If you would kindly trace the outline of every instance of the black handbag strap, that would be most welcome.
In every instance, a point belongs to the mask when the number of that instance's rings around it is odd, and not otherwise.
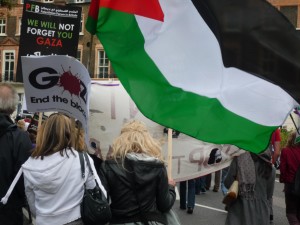
[[[131,161],[127,159],[125,159],[125,165],[127,165],[130,169],[130,171],[129,171],[125,168],[128,175],[129,175],[132,188],[138,204],[139,208],[139,212],[140,218],[142,223],[146,225],[149,225],[148,221],[145,216],[144,212],[142,210],[140,200],[139,200],[136,188],[135,181],[135,173]]]
[[[83,153],[78,151],[79,158],[81,167],[81,172],[83,180],[85,177],[85,166],[84,162]]]
[[[86,152],[83,152],[79,151],[78,154],[79,154],[79,158],[81,167],[81,172],[83,180],[84,179],[86,174],[85,173],[85,165],[84,161],[86,161],[88,166],[89,170],[94,177],[94,173],[91,166],[88,156]],[[99,187],[98,183],[95,177],[93,178],[95,178],[96,186],[98,186]],[[85,184],[84,185],[85,187]]]
[[[92,174],[93,176],[94,174],[94,173],[91,166],[90,161],[86,152],[83,152],[84,157],[87,163],[89,169]]]

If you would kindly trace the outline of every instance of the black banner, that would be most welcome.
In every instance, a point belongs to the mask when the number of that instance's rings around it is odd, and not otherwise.
[[[17,70],[17,75],[16,82],[23,82],[21,60],[21,56],[32,55],[40,56],[47,55],[67,55],[75,57],[77,56],[77,52],[81,17],[81,7],[65,6],[43,3],[25,0],[24,2],[19,51]]]

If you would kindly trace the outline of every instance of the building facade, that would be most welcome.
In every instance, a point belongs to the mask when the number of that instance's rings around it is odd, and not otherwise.
[[[24,93],[23,84],[16,82],[16,75],[18,59],[22,17],[24,2],[23,0],[1,0],[0,3],[0,82],[7,82],[13,85],[17,90],[19,94],[20,106],[22,102]],[[90,0],[67,0],[66,4],[83,8],[82,9],[81,24],[80,28],[78,45],[77,58],[88,70],[92,79],[102,79],[115,78],[116,76],[113,71],[110,63],[100,42],[97,37],[93,36],[85,30],[85,23],[87,19]],[[61,0],[37,0],[40,2],[52,4],[62,4]],[[18,112],[22,109],[19,105]]]
[[[294,25],[295,29],[299,30],[300,33],[300,0],[268,0],[272,5],[278,9],[281,13],[285,15],[288,20]],[[285,128],[288,130],[296,129],[293,121],[289,116],[286,120],[286,121],[283,126],[283,128]],[[298,116],[293,116],[295,123],[299,126],[300,123],[299,118]]]
[[[297,30],[300,29],[300,0],[268,0],[272,5],[278,9],[281,13],[285,15],[290,22],[294,25]]]

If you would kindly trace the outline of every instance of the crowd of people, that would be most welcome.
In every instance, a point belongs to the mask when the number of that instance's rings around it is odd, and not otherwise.
[[[85,176],[82,180],[81,166],[79,158],[80,152],[87,152],[87,147],[84,140],[84,133],[79,123],[73,125],[73,120],[63,113],[53,113],[38,128],[38,132],[33,135],[28,132],[26,121],[21,119],[13,121],[10,116],[14,112],[19,98],[14,88],[10,84],[0,83],[0,195],[4,196],[21,167],[24,174],[12,192],[6,204],[0,204],[0,224],[11,225],[23,225],[23,215],[22,208],[27,205],[29,210],[36,220],[36,225],[47,225],[51,224],[60,225],[83,225],[80,209],[85,187],[92,188],[98,183],[102,191],[109,200],[112,217],[110,224],[140,225],[144,224],[153,225],[168,225],[165,213],[171,210],[176,199],[175,181],[168,176],[160,142],[152,137],[144,123],[140,121],[130,121],[123,125],[119,135],[112,144],[112,151],[110,156],[107,160],[98,159],[93,156],[88,156],[93,173],[85,166]],[[226,205],[227,215],[225,225],[267,225],[273,220],[272,201],[275,178],[275,166],[280,169],[280,182],[284,183],[284,188],[287,219],[290,225],[300,225],[300,197],[293,192],[294,177],[300,165],[300,142],[299,131],[293,132],[290,136],[287,146],[280,150],[280,137],[276,131],[272,137],[268,148],[260,154],[256,154],[248,152],[234,158],[230,166],[215,172],[212,192],[221,192],[226,196],[233,181],[237,180],[239,184],[238,198]],[[180,209],[185,210],[189,214],[193,214],[196,195],[205,194],[212,186],[212,174],[180,182],[178,186],[180,195]]]
[[[17,127],[10,117],[14,111],[18,101],[17,94],[13,87],[7,84],[0,84],[0,123],[1,133],[0,142],[2,147],[0,153],[1,169],[0,178],[1,182],[0,193],[3,197],[21,167],[23,171],[23,178],[19,180],[6,204],[0,206],[0,224],[11,225],[23,225],[23,217],[22,208],[26,203],[26,198],[31,212],[36,219],[36,225],[56,224],[83,225],[81,217],[80,206],[84,192],[84,188],[92,188],[96,186],[95,177],[102,190],[110,199],[110,206],[112,214],[111,224],[143,224],[142,221],[148,221],[148,224],[167,224],[167,217],[163,214],[172,208],[176,198],[174,180],[168,178],[165,162],[162,156],[161,143],[152,137],[143,123],[138,121],[133,121],[124,125],[119,136],[113,144],[113,150],[111,158],[102,163],[97,169],[93,161],[89,156],[94,177],[86,164],[85,178],[83,181],[78,153],[82,151],[87,151],[83,136],[85,132],[77,132],[78,127],[73,130],[71,119],[62,113],[53,113],[38,129],[35,146],[33,146],[28,133],[21,127]]]

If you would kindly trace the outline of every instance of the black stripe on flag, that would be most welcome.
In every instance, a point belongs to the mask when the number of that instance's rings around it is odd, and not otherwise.
[[[226,67],[235,67],[252,74],[260,77],[279,86],[292,96],[300,104],[300,36],[293,25],[289,22],[287,18],[268,2],[264,0],[191,0],[202,17],[215,35],[220,44],[224,65]]]

